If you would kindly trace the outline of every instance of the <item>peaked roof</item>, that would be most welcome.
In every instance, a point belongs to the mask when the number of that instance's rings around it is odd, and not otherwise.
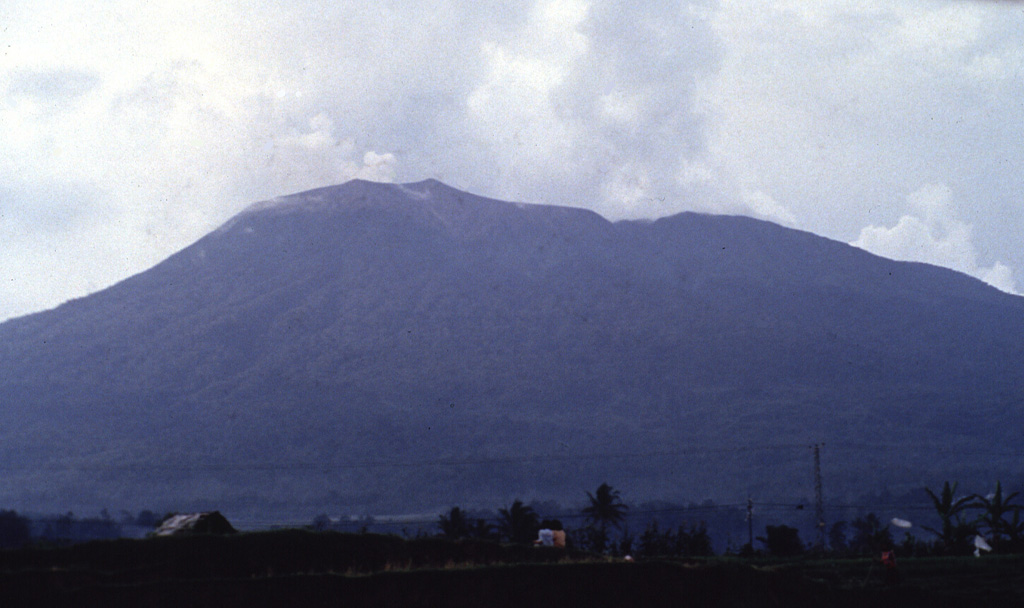
[[[207,512],[176,514],[172,515],[165,520],[154,533],[157,536],[170,536],[186,534],[228,534],[237,532],[224,516],[217,511]]]

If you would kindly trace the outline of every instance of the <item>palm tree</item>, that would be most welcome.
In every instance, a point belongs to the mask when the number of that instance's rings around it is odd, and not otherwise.
[[[503,537],[510,542],[526,544],[531,543],[539,528],[539,519],[534,510],[517,499],[508,509],[499,509],[500,518],[498,527]]]
[[[484,519],[479,518],[470,526],[469,535],[472,538],[486,540],[497,540],[495,526]]]
[[[587,519],[587,521],[607,529],[608,525],[619,529],[625,518],[625,513],[629,508],[621,500],[619,491],[614,489],[606,483],[602,483],[597,489],[595,494],[586,493],[591,504],[581,510]]]
[[[851,525],[854,531],[853,537],[849,544],[849,548],[855,553],[864,554],[874,554],[892,547],[893,543],[892,535],[888,524],[883,525],[879,517],[872,512],[854,520]]]
[[[463,511],[458,507],[453,507],[448,514],[441,514],[439,521],[439,526],[444,537],[450,539],[455,539],[464,538],[470,535],[470,525]]]
[[[925,526],[921,526],[926,530],[936,534],[947,552],[965,553],[969,551],[967,540],[975,532],[975,526],[971,523],[963,521],[960,514],[963,510],[972,506],[971,502],[974,496],[967,496],[956,500],[954,497],[958,484],[954,483],[951,487],[947,480],[939,496],[929,489],[925,488],[941,521],[941,531]]]
[[[620,528],[625,519],[625,513],[628,508],[621,500],[619,491],[614,489],[606,483],[602,483],[597,489],[595,494],[587,493],[590,504],[581,511],[585,516],[590,533],[592,549],[599,552],[603,551],[607,543],[609,527]]]
[[[1016,491],[1004,498],[1000,482],[998,482],[994,493],[986,497],[977,496],[978,501],[970,506],[982,508],[986,511],[979,519],[980,526],[987,530],[990,536],[991,543],[997,550],[1004,539],[1008,541],[1016,541],[1019,534],[1019,513],[1021,505],[1012,504],[1012,500],[1020,493]],[[1015,514],[1014,520],[1007,521],[1004,517],[1009,514]]]
[[[1024,539],[1024,522],[1021,518],[1022,509],[1018,508],[1013,511],[1012,519],[1007,524],[1006,531],[1008,536],[1007,551],[1013,553],[1017,553],[1021,552],[1022,546]]]

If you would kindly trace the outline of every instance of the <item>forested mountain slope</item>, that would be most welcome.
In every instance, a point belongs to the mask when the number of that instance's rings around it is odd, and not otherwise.
[[[1004,294],[974,279],[936,266],[889,261],[837,242],[753,219],[688,213],[646,222],[610,222],[587,210],[501,202],[464,193],[434,181],[397,185],[355,181],[255,204],[215,231],[153,268],[94,295],[0,325],[0,456],[9,470],[0,483],[0,505],[40,510],[199,506],[289,514],[430,509],[458,504],[497,505],[516,497],[573,501],[606,480],[632,498],[736,499],[743,496],[811,496],[809,444],[824,441],[827,487],[834,497],[881,487],[916,487],[942,478],[1019,479],[1018,436],[1024,389],[1024,298]]]

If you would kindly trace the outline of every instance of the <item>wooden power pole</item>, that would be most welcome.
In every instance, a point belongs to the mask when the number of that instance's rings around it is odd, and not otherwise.
[[[753,503],[752,498],[748,496],[746,518],[748,526],[748,544],[749,550],[753,555]]]
[[[824,552],[826,544],[826,528],[823,503],[823,498],[821,472],[820,448],[825,444],[821,443],[812,446],[814,459],[814,474],[815,500],[816,504],[815,509],[816,525],[818,533],[817,549]]]

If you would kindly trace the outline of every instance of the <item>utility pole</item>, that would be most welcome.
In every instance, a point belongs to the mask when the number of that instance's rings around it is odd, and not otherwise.
[[[815,511],[816,525],[818,532],[818,547],[819,551],[824,551],[826,543],[826,527],[824,513],[821,471],[820,448],[825,445],[822,443],[812,445],[814,460],[814,478],[816,509]]]
[[[753,555],[753,505],[752,498],[748,495],[746,519],[748,524],[748,544],[749,550]]]

